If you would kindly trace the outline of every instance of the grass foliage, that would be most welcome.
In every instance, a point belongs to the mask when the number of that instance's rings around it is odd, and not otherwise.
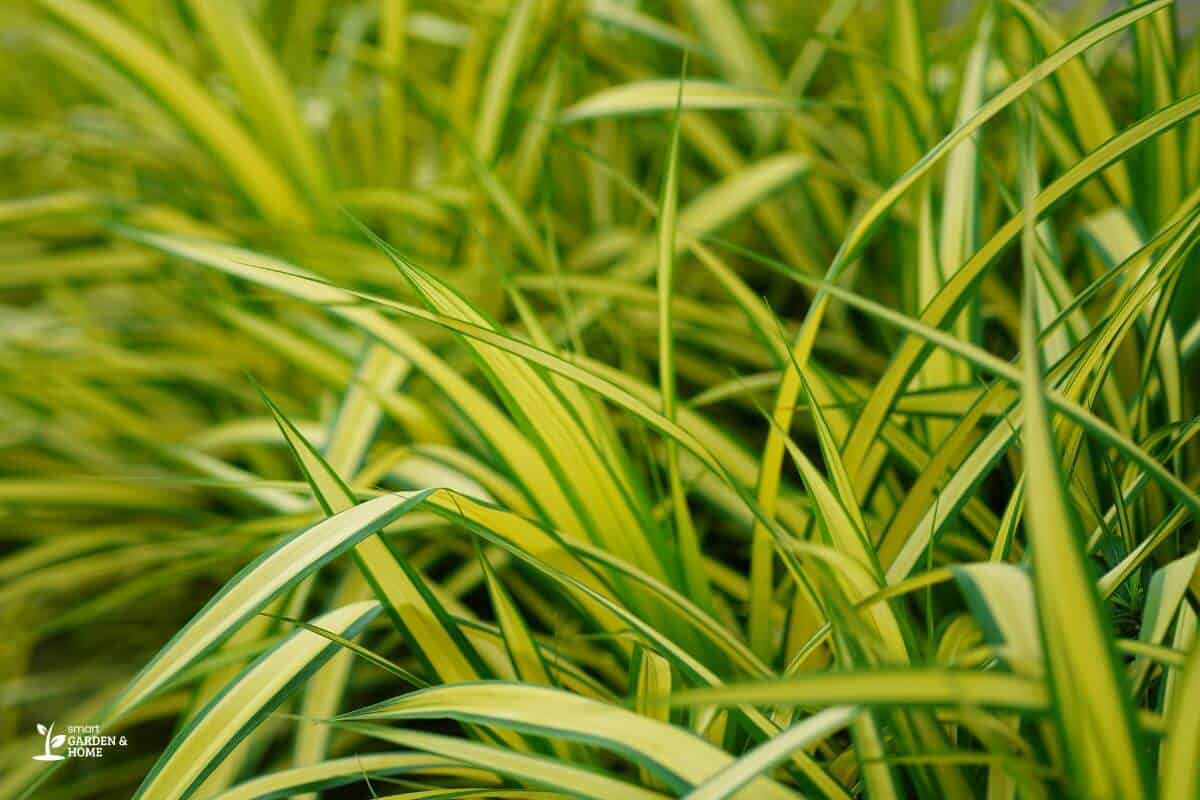
[[[8,0],[0,14],[0,108],[0,797],[659,798],[1187,798],[1200,796],[1199,314],[1200,44],[1169,0],[1053,11],[1032,0],[770,0],[111,0]],[[31,761],[51,720],[130,737],[99,760]]]

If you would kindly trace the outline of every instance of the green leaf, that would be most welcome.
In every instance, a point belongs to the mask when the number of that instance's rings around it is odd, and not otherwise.
[[[831,708],[813,715],[789,728],[767,742],[755,748],[687,794],[684,800],[723,800],[733,796],[746,783],[784,761],[793,750],[811,746],[830,736],[851,723],[859,712],[854,706],[844,708]]]
[[[1054,716],[1076,790],[1090,797],[1137,798],[1147,796],[1149,783],[1141,757],[1140,733],[1130,707],[1128,687],[1103,616],[1096,587],[1085,556],[1083,535],[1062,475],[1042,379],[1034,292],[1036,280],[1030,243],[1033,232],[1032,190],[1027,189],[1025,220],[1025,293],[1022,333],[1025,473],[1028,487],[1025,514],[1032,557],[1034,584]],[[1025,164],[1026,186],[1030,185],[1033,166],[1030,160]]]
[[[388,525],[429,496],[429,490],[422,492],[389,494],[354,506],[289,538],[248,565],[228,582],[171,640],[131,683],[105,712],[104,719],[118,719],[147,699],[181,671],[213,648],[272,600],[332,559]]]
[[[569,740],[611,750],[644,766],[678,792],[702,782],[734,760],[730,756],[688,732],[617,707],[550,688],[499,682],[455,684],[416,692],[371,706],[341,717],[346,721],[452,719]],[[745,797],[792,798],[796,795],[774,782],[760,777],[748,785]]]
[[[339,646],[308,630],[299,630],[251,664],[180,731],[155,764],[134,797],[140,800],[159,798],[185,798],[191,796],[205,778],[235,746],[296,690],[308,676],[338,651]],[[380,610],[375,602],[363,602],[337,609],[314,620],[313,624],[346,636],[352,636],[366,625]]]

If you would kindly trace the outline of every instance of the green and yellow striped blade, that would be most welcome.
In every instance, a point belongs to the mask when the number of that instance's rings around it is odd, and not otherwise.
[[[135,795],[138,800],[153,800],[157,798],[185,798],[191,796],[205,778],[235,746],[296,690],[306,678],[339,650],[339,646],[310,631],[300,629],[250,665],[216,697],[174,738],[145,779]],[[312,623],[346,636],[352,636],[361,629],[378,613],[380,606],[372,600],[343,607],[317,618]]]
[[[734,760],[727,754],[685,730],[634,713],[625,709],[551,688],[500,682],[484,682],[442,686],[416,692],[371,706],[341,717],[346,721],[448,719],[517,730],[611,750],[646,768],[675,791],[680,792],[699,784]],[[757,777],[736,797],[795,800],[796,795],[774,781]]]

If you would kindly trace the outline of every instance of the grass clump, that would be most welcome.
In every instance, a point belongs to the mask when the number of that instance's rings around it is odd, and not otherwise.
[[[1061,15],[1024,0],[955,4],[933,0],[794,2],[559,0],[305,2],[22,0],[5,8],[0,156],[0,618],[0,797],[254,798],[288,796],[687,798],[1185,798],[1200,789],[1200,650],[1197,646],[1197,412],[1200,42],[1170,0],[1133,3],[1105,17],[1092,1]],[[51,747],[50,721],[129,738],[99,759],[31,760]]]

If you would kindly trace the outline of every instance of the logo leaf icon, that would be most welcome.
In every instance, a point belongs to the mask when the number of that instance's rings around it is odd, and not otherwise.
[[[48,732],[46,728],[43,724],[39,723],[36,726],[38,733],[44,735]]]
[[[61,746],[65,743],[66,736],[61,734],[54,737],[51,742],[51,747],[56,748]]]

